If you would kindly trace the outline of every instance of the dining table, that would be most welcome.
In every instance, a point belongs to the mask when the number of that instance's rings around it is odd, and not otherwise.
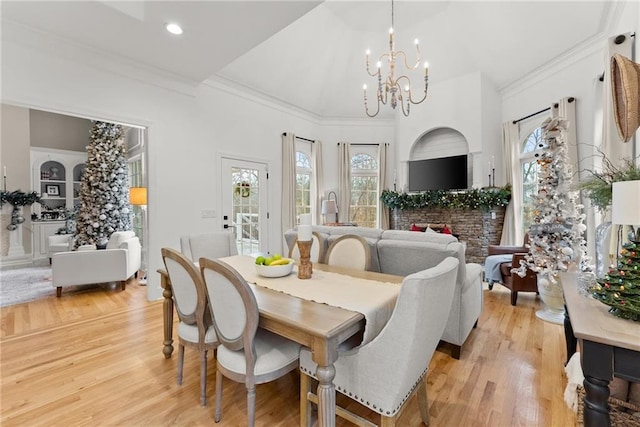
[[[338,357],[338,347],[347,341],[351,343],[354,339],[361,344],[374,338],[383,327],[393,311],[403,277],[381,273],[351,269],[317,263],[313,265],[312,277],[308,279],[298,279],[295,268],[290,275],[279,278],[263,278],[255,273],[255,259],[248,255],[237,255],[218,259],[237,270],[250,286],[258,302],[260,327],[296,342],[311,350],[313,359],[317,366],[316,374],[318,381],[318,425],[322,427],[335,427],[336,401],[334,364]],[[163,322],[164,330],[163,353],[166,358],[170,358],[173,351],[173,295],[170,277],[164,269],[159,269],[163,291]]]

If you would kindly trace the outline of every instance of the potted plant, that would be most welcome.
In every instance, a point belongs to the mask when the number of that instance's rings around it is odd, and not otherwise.
[[[578,187],[598,210],[603,215],[604,219],[602,223],[596,228],[595,235],[595,247],[596,251],[595,264],[595,270],[596,274],[599,278],[603,278],[610,260],[607,235],[608,237],[612,225],[608,218],[609,210],[612,200],[612,186],[614,182],[640,180],[640,167],[633,161],[629,159],[623,160],[621,165],[617,167],[601,152],[603,166],[602,171],[587,170],[592,175],[579,183]]]

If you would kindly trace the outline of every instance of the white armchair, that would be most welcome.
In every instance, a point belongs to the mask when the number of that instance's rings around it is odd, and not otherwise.
[[[84,250],[53,253],[52,262],[53,285],[57,290],[57,297],[61,297],[62,287],[69,286],[110,282],[120,282],[122,291],[126,288],[126,283],[132,276],[136,275],[141,266],[141,246],[139,240],[132,231],[114,232],[109,240],[106,250]]]
[[[61,234],[59,235],[53,235],[48,237],[47,242],[47,252],[50,262],[52,257],[56,253],[69,251],[73,249],[71,245],[73,240],[71,234]]]

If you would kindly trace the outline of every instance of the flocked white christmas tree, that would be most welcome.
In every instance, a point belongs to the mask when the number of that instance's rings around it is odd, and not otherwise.
[[[572,169],[568,161],[565,138],[568,123],[565,119],[549,118],[542,124],[543,142],[539,148],[544,148],[537,161],[539,166],[538,185],[538,193],[535,199],[534,221],[529,230],[530,244],[529,251],[517,272],[521,277],[525,276],[527,267],[538,273],[538,289],[548,309],[554,311],[554,319],[544,319],[554,321],[559,320],[563,311],[562,294],[557,278],[558,272],[567,271],[572,265],[577,270],[588,270],[588,260],[585,253],[586,243],[583,237],[586,227],[583,223],[585,216],[582,212],[583,206],[577,202],[578,194],[572,187]],[[560,301],[549,302],[544,298],[549,295],[553,299]],[[545,318],[539,311],[538,317]]]
[[[129,202],[128,167],[122,125],[95,121],[90,134],[90,142],[87,148],[88,156],[80,190],[80,206],[77,218],[76,247],[87,244],[104,245],[113,232],[131,230],[132,226],[131,206]]]

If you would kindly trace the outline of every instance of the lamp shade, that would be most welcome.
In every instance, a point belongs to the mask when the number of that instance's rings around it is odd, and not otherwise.
[[[614,182],[612,186],[612,223],[622,225],[640,225],[640,179],[633,181],[628,181]]]
[[[337,209],[337,205],[335,200],[324,200],[323,202],[322,200],[321,213],[324,214],[335,214],[338,212]]]
[[[130,203],[133,205],[147,205],[147,187],[130,187]]]

